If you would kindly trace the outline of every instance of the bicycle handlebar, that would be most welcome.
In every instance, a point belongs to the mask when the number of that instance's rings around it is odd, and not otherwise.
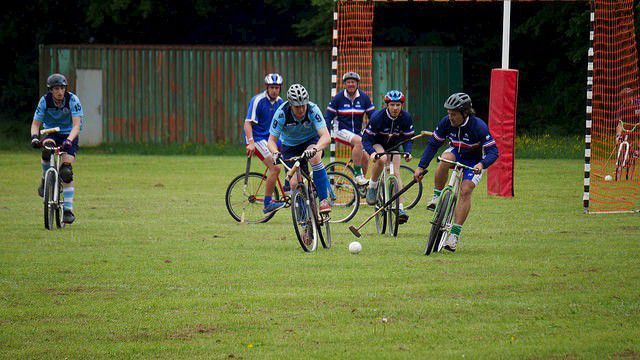
[[[60,127],[56,127],[52,128],[39,130],[41,135],[45,135],[58,132],[60,131]]]
[[[457,167],[465,168],[471,170],[475,172],[475,168],[471,167],[461,163],[455,161],[451,161],[447,159],[443,158],[439,156],[437,159],[439,160],[437,161],[442,161],[456,166]]]
[[[377,153],[376,151],[376,155],[374,157],[375,159],[379,159],[381,156],[385,155],[389,155],[392,157],[395,155],[400,155],[405,156],[411,153],[406,152],[392,151],[391,151],[384,151],[386,152]]]

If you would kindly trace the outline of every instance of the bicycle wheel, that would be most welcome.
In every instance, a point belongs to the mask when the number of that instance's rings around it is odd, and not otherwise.
[[[385,209],[379,212],[375,217],[376,228],[379,234],[384,234],[386,230],[387,220],[387,210]],[[376,196],[377,200],[376,205],[376,210],[380,209],[386,202],[384,187],[384,182],[380,178],[376,191]]]
[[[404,208],[407,210],[411,209],[416,206],[419,202],[421,198],[423,190],[423,186],[422,182],[418,182],[403,194],[404,204]],[[403,186],[409,183],[413,179],[414,175],[414,169],[413,169],[407,165],[400,165],[399,176],[402,182]]]
[[[445,217],[446,217],[451,194],[450,190],[445,192],[440,198],[439,202],[437,205],[433,220],[432,221],[432,226],[430,231],[427,245],[425,249],[425,255],[429,255],[435,250],[437,251],[441,240]]]
[[[330,187],[329,193],[332,207],[331,218],[330,222],[335,223],[345,223],[349,221],[355,216],[359,209],[360,203],[360,196],[355,183],[352,179],[343,173],[338,172],[328,171],[327,175],[329,179]]]
[[[319,204],[319,200],[316,188],[314,183],[311,183],[311,187],[308,196],[309,202],[309,206],[313,215],[314,220],[316,225],[318,237],[321,243],[324,248],[330,248],[331,244],[331,238],[330,225],[328,224],[329,218],[330,220],[329,214],[325,214],[321,215],[318,210]]]
[[[295,231],[298,241],[302,248],[306,252],[311,252],[317,250],[318,231],[306,186],[303,184],[298,184],[292,195],[292,218]]]
[[[254,172],[248,174],[246,190],[244,188],[245,174],[240,174],[231,181],[226,190],[225,201],[226,207],[229,213],[234,220],[241,222],[242,218],[242,214],[244,211],[244,221],[248,223],[261,223],[266,222],[274,216],[275,212],[266,215],[263,213],[264,191],[266,184],[266,177],[262,174]],[[273,198],[279,201],[280,195],[276,186],[274,190]]]
[[[43,207],[44,223],[45,229],[52,230],[55,216],[55,179],[56,173],[53,171],[48,171],[45,176],[44,191]]]
[[[388,216],[388,234],[394,237],[396,237],[398,233],[399,221],[398,216],[400,200],[398,197],[397,199],[393,201],[389,208],[387,218]],[[399,191],[397,178],[393,177],[389,177],[388,185],[387,186],[388,190],[389,198],[390,199]]]
[[[353,168],[345,162],[341,161],[335,161],[331,162],[325,167],[328,172],[331,171],[343,173],[353,179],[355,176],[355,172]]]
[[[55,206],[55,220],[57,228],[62,228],[64,225],[63,219],[64,209],[64,196],[62,182],[60,179],[58,182],[58,193]]]

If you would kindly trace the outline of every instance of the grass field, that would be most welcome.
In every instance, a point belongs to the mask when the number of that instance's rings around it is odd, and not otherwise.
[[[77,223],[60,231],[43,230],[41,200],[35,195],[40,170],[37,153],[0,153],[0,357],[5,358],[344,358],[558,358],[640,358],[640,217],[636,215],[582,215],[582,162],[578,160],[522,160],[517,163],[515,199],[487,198],[484,180],[474,198],[472,213],[464,228],[457,253],[422,256],[430,213],[424,211],[424,198],[396,239],[376,235],[373,223],[363,230],[363,253],[351,256],[346,247],[354,239],[346,225],[334,225],[334,248],[305,255],[296,243],[288,211],[281,212],[268,224],[246,227],[233,222],[224,206],[224,191],[229,180],[245,168],[242,157],[81,155],[75,167]],[[363,207],[353,223],[360,223],[371,211]],[[426,180],[429,195],[432,178]]]

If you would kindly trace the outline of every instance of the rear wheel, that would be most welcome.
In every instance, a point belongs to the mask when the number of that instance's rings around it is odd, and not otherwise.
[[[386,230],[387,220],[387,210],[383,209],[376,214],[375,219],[376,227],[379,234],[384,234]],[[386,203],[386,199],[385,194],[384,185],[383,181],[379,181],[376,191],[376,211],[380,209]]]
[[[55,197],[55,171],[48,171],[45,176],[43,205],[44,225],[47,230],[52,230],[55,216],[55,203],[54,205]]]
[[[337,223],[348,222],[355,216],[358,211],[360,204],[360,197],[355,182],[349,177],[343,173],[328,171],[327,174],[329,180],[330,186],[329,196],[332,207],[330,222]]]
[[[399,216],[399,210],[400,198],[398,197],[392,203],[389,208],[388,213],[388,234],[392,236],[396,237],[398,233],[399,221],[398,214]],[[389,200],[398,192],[398,182],[396,178],[390,176],[388,183],[388,188]]]
[[[418,182],[415,184],[402,195],[405,200],[405,204],[404,208],[408,210],[416,206],[419,202],[421,198],[423,190],[422,182]],[[399,177],[404,185],[408,184],[413,179],[414,175],[414,169],[413,169],[407,165],[400,165]]]
[[[306,252],[312,252],[317,249],[318,231],[311,204],[305,184],[298,184],[291,197],[292,203],[291,207],[293,224],[298,241],[302,248]]]
[[[275,212],[264,215],[263,211],[264,203],[264,194],[266,183],[266,177],[262,174],[254,172],[248,174],[246,190],[244,187],[245,174],[240,174],[231,181],[227,188],[225,198],[225,202],[227,210],[234,220],[241,222],[243,214],[245,223],[261,223],[266,222],[274,216]],[[280,200],[280,195],[276,186],[274,190],[273,199]]]
[[[451,193],[452,192],[448,191],[442,195],[440,200],[436,208],[434,216],[434,220],[431,222],[432,226],[430,231],[427,245],[425,249],[425,255],[429,255],[433,252],[438,250],[440,243],[442,239],[443,228],[445,224],[445,219],[449,205]]]
[[[353,168],[353,167],[342,161],[334,161],[329,163],[326,167],[327,172],[328,171],[333,171],[342,173],[350,177],[350,178],[354,178],[355,176],[355,172]]]

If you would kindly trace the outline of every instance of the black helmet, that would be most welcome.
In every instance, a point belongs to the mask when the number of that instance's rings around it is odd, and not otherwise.
[[[462,112],[466,112],[472,108],[472,103],[471,99],[469,95],[465,93],[453,93],[445,102],[443,107],[447,110],[454,110]]]
[[[54,73],[47,78],[47,89],[51,89],[56,86],[64,86],[66,87],[68,85],[66,77],[63,75],[58,73]]]

